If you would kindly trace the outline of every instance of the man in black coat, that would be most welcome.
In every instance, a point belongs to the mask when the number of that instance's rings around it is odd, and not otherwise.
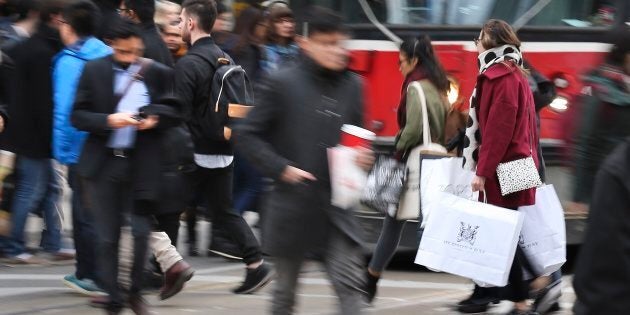
[[[360,314],[365,292],[364,260],[360,227],[351,209],[342,209],[331,205],[331,188],[326,149],[339,145],[342,124],[363,125],[363,94],[361,79],[347,70],[348,54],[342,43],[348,38],[342,27],[341,18],[329,10],[316,7],[308,10],[304,23],[308,23],[309,37],[299,39],[298,43],[303,53],[301,60],[295,67],[288,68],[271,75],[266,83],[262,85],[256,106],[241,125],[237,126],[235,140],[238,150],[266,175],[276,181],[268,196],[263,225],[263,236],[265,252],[273,256],[278,275],[274,292],[272,314],[276,315],[293,314],[297,279],[306,254],[315,252],[323,256],[327,271],[340,300],[340,315]],[[374,161],[372,150],[363,149],[356,162],[368,170]]]
[[[191,179],[196,190],[200,190],[207,201],[207,205],[213,207],[212,216],[213,230],[220,229],[230,234],[237,245],[243,262],[246,266],[246,277],[241,286],[232,291],[238,294],[251,293],[259,289],[272,279],[273,274],[268,264],[264,263],[259,244],[252,231],[243,218],[232,209],[233,151],[231,143],[221,135],[204,134],[200,120],[202,112],[208,110],[213,111],[214,104],[210,98],[211,84],[218,58],[226,56],[214,42],[210,34],[217,14],[214,0],[188,0],[183,2],[180,25],[183,40],[192,45],[187,54],[178,61],[175,68],[176,74],[176,94],[182,102],[184,118],[191,132],[195,148],[195,161],[198,167]],[[222,126],[213,126],[217,130],[224,130]]]
[[[164,42],[154,21],[155,9],[155,0],[124,0],[121,5],[121,14],[125,17],[129,18],[141,27],[141,34],[143,41],[145,44],[145,52],[144,57],[157,61],[170,67],[174,67],[174,62],[171,54],[168,48]]]
[[[13,117],[13,122],[2,136],[2,149],[16,153],[16,186],[11,211],[12,229],[7,251],[14,263],[36,263],[40,261],[25,251],[24,230],[29,213],[40,211],[47,226],[42,235],[42,246],[46,252],[50,253],[53,259],[73,259],[74,255],[61,250],[61,222],[56,206],[60,193],[60,187],[56,178],[52,157],[52,119],[53,107],[51,70],[53,57],[62,47],[58,31],[59,23],[58,18],[63,7],[63,1],[54,0],[46,2],[36,10],[40,15],[40,21],[36,32],[29,38],[22,41],[5,52],[15,64],[14,76],[6,82],[11,93],[8,104],[9,115]]]
[[[590,207],[587,232],[576,265],[573,285],[577,296],[574,311],[576,315],[594,315],[598,314],[615,315],[624,315],[629,313],[630,307],[630,238],[630,138],[626,138],[603,163],[595,179],[594,191]]]
[[[120,229],[129,216],[134,238],[134,254],[129,297],[129,303],[135,314],[147,314],[147,306],[141,296],[142,273],[146,257],[148,236],[151,228],[150,220],[156,209],[161,187],[163,161],[162,130],[177,125],[177,102],[171,102],[160,105],[173,91],[173,71],[168,67],[156,62],[140,58],[144,50],[139,29],[129,21],[121,21],[113,27],[110,38],[113,55],[87,63],[79,83],[71,120],[76,128],[89,133],[78,163],[78,174],[87,180],[86,190],[93,209],[99,237],[98,251],[100,270],[104,276],[100,284],[109,295],[107,309],[112,315],[120,312],[124,304],[118,283],[118,256]],[[168,112],[163,108],[170,109],[173,114],[162,114]]]

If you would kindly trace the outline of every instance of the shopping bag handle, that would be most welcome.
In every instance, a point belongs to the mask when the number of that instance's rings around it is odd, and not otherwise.
[[[487,199],[487,195],[485,189],[483,189],[479,192],[483,193],[483,203],[487,204],[488,203]]]

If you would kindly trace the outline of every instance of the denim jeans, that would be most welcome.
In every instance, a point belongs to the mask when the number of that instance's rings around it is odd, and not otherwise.
[[[11,212],[12,230],[10,239],[7,245],[7,254],[13,256],[25,253],[24,230],[29,213],[37,211],[42,213],[45,224],[45,228],[42,233],[42,240],[41,245],[45,251],[53,253],[59,251],[61,246],[61,228],[60,215],[56,206],[60,193],[60,187],[55,173],[52,159],[30,158],[23,156],[17,156],[16,165],[16,184]]]
[[[236,153],[234,163],[234,185],[233,189],[234,205],[234,209],[241,215],[246,211],[257,211],[259,201],[263,188],[263,179],[259,172],[243,157],[238,153]]]

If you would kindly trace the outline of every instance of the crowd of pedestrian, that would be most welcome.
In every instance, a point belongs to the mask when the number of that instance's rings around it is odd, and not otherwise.
[[[15,157],[14,166],[0,165],[5,181],[2,204],[10,214],[10,230],[0,237],[0,253],[8,264],[40,264],[48,260],[76,260],[76,270],[62,279],[66,285],[92,298],[90,304],[117,315],[128,305],[136,315],[151,313],[142,291],[151,285],[159,289],[159,299],[167,299],[179,293],[195,273],[177,248],[181,220],[187,222],[187,255],[215,254],[238,260],[244,265],[244,281],[231,291],[236,294],[252,294],[275,279],[271,314],[294,314],[299,273],[306,258],[322,261],[338,296],[341,315],[359,314],[377,295],[377,285],[400,240],[405,221],[387,215],[372,259],[366,263],[360,226],[351,212],[331,204],[331,188],[327,149],[339,145],[344,124],[363,126],[364,100],[361,77],[348,70],[349,52],[343,44],[350,36],[339,15],[327,9],[313,6],[299,16],[283,1],[252,5],[236,13],[219,0],[185,0],[181,3],[158,0],[6,0],[0,22],[0,157]],[[479,72],[470,102],[471,121],[460,131],[465,167],[476,174],[470,186],[490,204],[513,210],[535,204],[535,187],[503,196],[496,173],[498,164],[530,156],[544,181],[544,163],[538,141],[537,112],[555,95],[548,80],[527,67],[517,35],[505,21],[489,20],[476,38]],[[629,242],[602,234],[601,230],[627,228],[628,215],[619,207],[628,197],[627,171],[629,130],[627,126],[630,65],[628,30],[617,33],[607,62],[588,76],[575,138],[577,183],[574,202],[591,205],[592,221],[600,230],[590,229],[585,242],[587,254],[582,255],[576,272],[577,314],[590,314],[609,307],[609,314],[621,314],[624,307],[607,306],[597,281],[607,280],[602,262],[592,260],[600,253],[624,261],[628,253],[606,250],[605,242]],[[406,40],[400,46],[398,67],[404,78],[400,99],[394,157],[403,163],[413,149],[422,144],[424,130],[430,130],[432,143],[445,146],[450,108],[446,95],[451,85],[427,35]],[[455,306],[461,313],[485,312],[491,303],[504,299],[514,301],[514,315],[543,313],[558,308],[557,299],[547,299],[551,287],[559,287],[560,274],[542,275],[535,281],[526,281],[527,259],[518,245],[505,288],[475,288],[471,296]],[[229,73],[244,70],[249,79],[242,81],[257,95],[244,116],[235,118],[221,107],[233,101],[221,93]],[[44,223],[38,248],[28,248],[27,220],[31,214],[41,216]],[[197,220],[202,214],[212,225],[207,251],[197,248]],[[368,173],[376,160],[371,147],[358,149],[355,163]],[[260,212],[262,236],[258,239],[242,215],[247,211]],[[65,181],[71,190],[71,225],[61,210]],[[64,226],[72,225],[72,243],[63,241]],[[618,201],[611,202],[598,185],[605,185]],[[628,286],[618,283],[611,295],[629,291]],[[535,290],[533,307],[527,303]]]

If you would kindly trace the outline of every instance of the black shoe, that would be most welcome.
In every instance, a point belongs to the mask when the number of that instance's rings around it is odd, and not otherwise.
[[[535,299],[532,309],[542,315],[560,310],[560,307],[558,301],[561,295],[561,279],[550,284],[544,288],[540,290]]]
[[[246,274],[244,282],[242,283],[240,287],[234,289],[232,293],[239,294],[250,294],[260,289],[270,282],[274,278],[275,274],[271,268],[265,262],[255,269],[246,269]]]
[[[368,303],[372,303],[376,295],[377,291],[377,285],[380,278],[371,274],[370,272],[366,271],[367,282],[366,285],[366,295]]]
[[[540,314],[535,311],[531,310],[523,311],[515,309],[512,309],[511,311],[505,314],[506,315],[538,315]]]
[[[458,312],[463,313],[469,314],[472,313],[480,313],[485,312],[489,309],[488,308],[489,303],[479,303],[475,302],[472,300],[465,300],[460,302],[456,308]]]
[[[497,288],[483,288],[476,285],[474,290],[470,297],[457,303],[456,309],[461,313],[475,313],[486,312],[490,303],[497,304],[501,301],[496,296],[498,295]]]

